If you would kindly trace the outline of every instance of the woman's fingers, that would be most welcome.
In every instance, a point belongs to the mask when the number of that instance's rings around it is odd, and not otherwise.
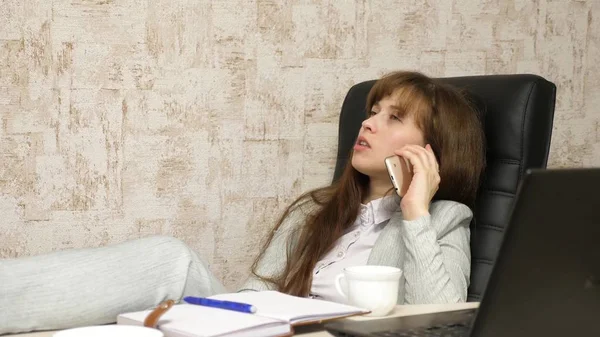
[[[409,146],[406,146],[401,149],[395,153],[408,160],[412,168],[413,173],[419,172],[423,172],[426,168],[422,158],[415,150],[410,148]]]
[[[431,170],[439,173],[439,166],[436,159],[434,154],[429,145],[425,148],[418,145],[405,145],[402,149],[395,151],[396,154],[401,156],[407,158],[414,167],[415,165],[415,171]]]
[[[429,161],[433,168],[435,168],[436,171],[439,172],[439,163],[433,150],[430,144],[427,144],[425,148],[428,155]]]

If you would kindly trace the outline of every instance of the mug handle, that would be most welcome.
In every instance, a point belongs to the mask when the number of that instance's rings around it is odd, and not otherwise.
[[[347,284],[345,276],[343,273],[341,273],[336,276],[335,281],[334,283],[337,291],[340,295],[346,299],[348,299],[348,295],[347,294],[344,290],[344,288],[347,288]],[[343,283],[346,286],[342,286],[342,281]]]

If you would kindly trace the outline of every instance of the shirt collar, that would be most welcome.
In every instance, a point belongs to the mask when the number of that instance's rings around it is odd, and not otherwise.
[[[373,200],[366,204],[361,204],[359,212],[359,216],[357,220],[359,221],[361,227],[367,227],[380,224],[390,219],[392,216],[398,209],[400,201],[400,197],[396,193],[374,200]]]

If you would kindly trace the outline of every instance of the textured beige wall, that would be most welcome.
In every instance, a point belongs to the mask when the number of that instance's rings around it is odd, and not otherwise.
[[[331,1],[203,0],[0,0],[0,257],[26,256],[73,247],[97,246],[160,233],[179,237],[203,255],[217,275],[229,286],[235,286],[245,274],[259,243],[281,209],[300,192],[329,182],[332,174],[337,140],[337,117],[344,94],[351,85],[395,69],[418,69],[435,76],[529,72],[539,74],[558,84],[558,98],[550,166],[600,166],[600,64],[600,2],[557,0],[443,0]]]

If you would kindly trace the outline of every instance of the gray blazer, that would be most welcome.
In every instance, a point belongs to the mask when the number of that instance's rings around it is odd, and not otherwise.
[[[379,236],[370,254],[368,261],[368,265],[384,265],[400,268],[403,272],[398,298],[398,304],[446,303],[466,301],[469,283],[471,259],[469,240],[470,236],[469,226],[472,218],[472,212],[466,205],[452,201],[442,200],[431,203],[429,211],[430,215],[411,221],[404,220],[399,207]],[[278,230],[258,265],[257,270],[260,275],[276,275],[284,270],[286,260],[286,251],[296,242],[295,229],[303,225],[307,215],[316,208],[312,202],[306,202],[292,211]],[[252,275],[239,290],[265,290],[274,289],[274,285],[263,281]]]

